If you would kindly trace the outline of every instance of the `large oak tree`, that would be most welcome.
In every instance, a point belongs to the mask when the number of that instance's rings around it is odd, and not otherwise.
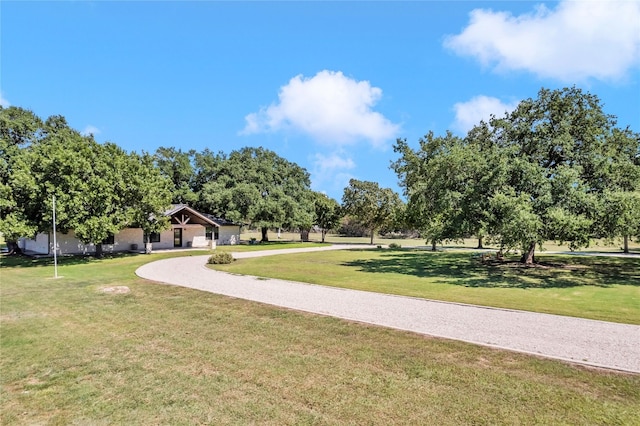
[[[540,90],[537,98],[522,101],[514,111],[478,124],[463,140],[448,134],[444,137],[427,136],[414,151],[403,141],[398,141],[395,148],[402,156],[393,165],[409,198],[409,211],[416,222],[433,233],[432,238],[452,238],[470,234],[489,234],[505,249],[520,249],[524,263],[534,263],[535,248],[547,240],[566,242],[573,249],[586,246],[594,236],[625,236],[638,234],[637,194],[640,187],[640,148],[638,135],[628,130],[617,129],[614,117],[605,114],[599,98],[574,87],[557,90]]]
[[[0,219],[4,235],[32,237],[36,232],[51,232],[53,215],[52,196],[56,196],[56,226],[61,233],[73,230],[79,241],[96,244],[96,255],[101,257],[103,241],[128,226],[140,226],[147,232],[156,231],[168,226],[163,214],[170,204],[170,194],[167,180],[161,176],[148,155],[129,154],[113,143],[98,144],[91,136],[85,136],[70,127],[62,116],[51,116],[34,133],[36,137],[19,149],[11,151],[7,158],[11,166],[6,185],[10,189],[12,207],[3,210]],[[22,128],[22,124],[9,121],[2,126]],[[9,228],[16,223],[18,217],[23,224],[13,229]],[[3,132],[3,144],[7,143],[4,134],[12,132]]]
[[[237,151],[233,151],[227,156],[221,153],[212,158],[199,157],[198,161],[209,168],[205,172],[213,178],[204,183],[199,194],[199,205],[203,210],[236,222],[247,223],[261,229],[263,241],[268,241],[268,229],[283,227],[305,229],[309,229],[313,223],[314,207],[309,174],[305,169],[279,156],[275,152],[262,148],[251,148],[247,147]]]

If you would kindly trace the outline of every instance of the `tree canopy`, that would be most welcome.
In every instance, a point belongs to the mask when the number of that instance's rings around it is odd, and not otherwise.
[[[172,203],[179,204],[194,204],[197,200],[197,195],[193,189],[195,177],[195,169],[192,163],[195,155],[195,151],[184,152],[173,147],[160,147],[156,151],[153,157],[155,165],[159,168],[161,174],[167,178],[172,184]]]
[[[471,234],[492,236],[504,249],[521,249],[525,263],[533,263],[536,246],[547,240],[566,242],[574,249],[588,245],[591,238],[598,236],[638,235],[638,219],[635,207],[637,192],[640,188],[639,136],[629,130],[617,130],[614,117],[605,114],[598,98],[573,87],[559,90],[541,89],[537,98],[524,100],[510,113],[480,123],[462,139],[449,134],[436,138],[431,132],[421,140],[419,148],[413,151],[404,140],[398,140],[394,148],[401,156],[392,166],[398,174],[409,201],[409,217],[433,240],[459,237]],[[615,213],[616,220],[605,220],[605,216]]]
[[[378,184],[374,182],[351,179],[348,186],[344,190],[342,201],[343,212],[353,217],[366,228],[370,231],[370,241],[372,245],[375,232],[383,227],[392,225],[400,216],[403,208],[403,204],[398,194],[388,188],[380,188]]]
[[[63,116],[51,116],[43,123],[29,112],[12,106],[10,111],[0,110],[2,121],[2,144],[12,147],[3,151],[3,162],[10,165],[2,187],[9,195],[9,200],[0,217],[0,230],[9,241],[24,236],[33,236],[37,232],[49,232],[52,226],[52,196],[56,196],[56,225],[58,230],[65,232],[73,230],[80,241],[96,244],[96,255],[101,256],[101,242],[125,227],[134,225],[141,226],[145,231],[162,229],[168,225],[163,215],[170,203],[170,194],[167,180],[162,177],[148,155],[129,154],[113,143],[98,144],[91,136],[85,136],[69,127]],[[23,131],[25,118],[39,127],[28,132]],[[13,146],[5,135],[27,135],[14,140]]]
[[[308,229],[312,226],[314,217],[314,207],[309,174],[305,169],[279,156],[275,152],[261,148],[247,148],[232,152],[227,156],[219,153],[216,158],[205,162],[206,157],[200,157],[199,162],[212,166],[207,173],[216,177],[203,184],[199,196],[199,204],[203,209],[232,221],[250,224],[262,229],[262,241],[268,241],[268,229],[281,227],[304,228]]]
[[[342,214],[339,203],[335,200],[320,192],[314,192],[314,212],[315,214],[314,225],[318,226],[321,230],[321,240],[324,244],[326,234],[329,230],[333,229],[339,225]]]
[[[31,111],[16,107],[4,108],[0,106],[0,231],[8,242],[12,243],[22,236],[35,234],[36,228],[19,204],[20,194],[17,194],[13,184],[15,166],[21,151],[38,140],[43,125],[42,120]]]

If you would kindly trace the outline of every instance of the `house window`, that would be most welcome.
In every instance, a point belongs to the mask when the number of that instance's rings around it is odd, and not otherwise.
[[[102,241],[101,240],[101,244],[106,245],[111,244],[109,245],[113,245],[115,242],[114,236],[113,234],[109,236]]]
[[[211,239],[218,240],[219,238],[219,231],[217,227],[209,226],[205,227],[205,232],[206,240],[213,240]]]
[[[154,243],[159,243],[160,241],[160,233],[152,233],[148,234],[145,234],[144,239],[145,242]]]

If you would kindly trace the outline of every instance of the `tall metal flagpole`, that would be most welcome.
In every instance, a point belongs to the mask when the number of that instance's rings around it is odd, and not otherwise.
[[[55,195],[53,195],[53,239],[54,261],[54,278],[58,278],[57,265],[57,250],[56,229],[56,212],[55,199]]]

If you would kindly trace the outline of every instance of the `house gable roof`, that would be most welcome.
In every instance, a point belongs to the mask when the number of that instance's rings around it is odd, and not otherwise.
[[[226,226],[240,226],[237,224],[222,218],[218,218],[208,214],[201,213],[192,208],[185,204],[178,204],[174,205],[164,213],[167,216],[173,216],[181,212],[186,212],[197,217],[205,222],[209,224],[217,227]]]

